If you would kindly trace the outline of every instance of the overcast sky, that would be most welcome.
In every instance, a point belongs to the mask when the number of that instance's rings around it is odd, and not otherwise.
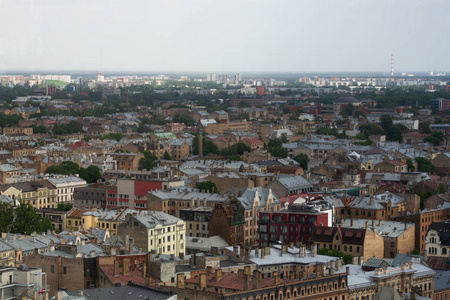
[[[126,1],[104,0],[44,0],[40,1],[0,0],[0,71],[31,70],[139,71],[144,72],[158,71],[239,72],[322,72],[349,71],[364,72],[369,71],[390,72],[390,54],[394,54],[394,66],[396,71],[450,71],[450,22],[448,16],[450,9],[450,0],[278,0],[274,1],[254,0],[181,0],[177,1],[159,0]]]

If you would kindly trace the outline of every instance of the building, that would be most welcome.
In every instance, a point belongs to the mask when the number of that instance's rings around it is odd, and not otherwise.
[[[61,211],[54,209],[49,208],[46,208],[42,209],[38,209],[37,211],[41,216],[42,217],[47,219],[50,220],[51,224],[52,224],[54,229],[59,232],[61,231],[65,231],[67,229],[65,228],[66,222],[66,211]]]
[[[4,185],[0,186],[0,195],[4,195],[9,197],[13,199],[20,199],[24,202],[32,206],[37,209],[48,208],[56,208],[58,203],[57,200],[57,191],[56,187],[47,180],[36,180],[38,181],[21,182],[9,184]]]
[[[244,209],[245,220],[244,231],[244,244],[250,246],[255,246],[257,243],[258,235],[257,237],[258,229],[258,216],[260,212],[275,211],[281,209],[281,203],[277,197],[273,194],[271,189],[258,187],[256,188],[247,189],[242,195],[243,196],[236,198],[240,203]]]
[[[200,207],[194,207],[182,209],[180,211],[180,217],[186,224],[186,237],[209,237],[208,223],[214,208],[210,207],[198,206]]]
[[[370,228],[354,228],[336,227],[316,226],[313,230],[313,242],[318,244],[318,248],[326,248],[330,250],[336,250],[354,257],[362,257],[363,261],[373,257],[384,257],[384,239],[375,232],[377,231]]]
[[[260,212],[258,221],[259,227],[258,231],[259,235],[258,242],[261,247],[265,247],[273,245],[279,242],[290,244],[291,243],[298,243],[311,244],[314,226],[332,226],[333,214],[333,209],[330,205],[326,204],[300,204],[302,205],[292,204],[286,209],[269,212]]]
[[[141,153],[108,153],[107,155],[111,156],[117,163],[117,169],[120,170],[137,170],[139,166],[139,160],[145,156]]]
[[[145,252],[153,250],[160,254],[173,254],[177,256],[185,253],[185,244],[186,230],[185,221],[165,213],[157,211],[150,211],[148,212],[144,212],[136,213],[128,217],[125,222],[121,223],[118,227],[118,235],[125,238],[126,234],[134,239],[134,244]]]
[[[215,204],[219,203],[223,203],[228,200],[227,196],[214,193],[207,193],[194,191],[190,192],[186,190],[182,191],[173,189],[174,190],[164,191],[160,190],[148,192],[148,210],[161,211],[165,213],[170,214],[176,217],[180,217],[180,210],[183,209],[202,206],[209,207],[215,207]]]
[[[264,101],[262,98],[258,99],[249,98],[245,98],[243,99],[230,99],[229,102],[231,107],[240,107],[242,104],[248,106],[262,106],[264,105]],[[264,93],[264,87],[262,87],[262,93]]]
[[[102,208],[106,208],[107,191],[108,187],[104,186],[96,185],[91,185],[83,187],[75,187],[73,193],[73,202],[74,206],[79,208],[83,207],[89,209],[95,208],[99,209]]]
[[[388,258],[393,258],[398,254],[409,254],[415,249],[415,223],[405,223],[393,221],[358,219],[347,219],[345,220],[341,220],[340,226],[347,228],[359,228],[364,229],[369,227],[376,233],[382,237],[384,241],[384,253],[383,257]]]
[[[3,135],[25,135],[29,136],[33,135],[33,128],[31,127],[4,127],[3,130]]]
[[[117,88],[108,88],[104,87],[102,90],[102,98],[108,98],[110,96],[116,95],[120,96],[121,94],[121,89]]]
[[[23,265],[19,267],[10,267],[4,266],[0,267],[0,299],[19,299],[25,293],[29,295],[35,296],[39,295],[48,297],[47,289],[48,287],[44,274],[40,268],[33,268]]]
[[[57,193],[56,202],[59,203],[67,203],[65,202],[73,203],[74,197],[73,199],[74,190],[77,188],[82,188],[86,186],[87,182],[83,179],[77,176],[59,176],[55,175],[48,178],[47,180],[57,189]]]
[[[438,222],[433,222],[430,226],[428,231],[425,237],[425,251],[427,257],[437,256],[438,257],[443,257],[450,258],[450,220]]]
[[[278,197],[284,197],[289,195],[309,192],[313,190],[313,186],[310,182],[305,179],[300,175],[295,176],[283,175],[278,175],[268,186],[268,188],[271,188],[274,194]]]
[[[210,236],[220,236],[230,245],[236,246],[237,245],[242,245],[244,242],[244,230],[246,221],[245,218],[245,210],[241,203],[236,200],[233,200],[228,203],[222,203],[216,204],[210,218],[208,226]]]

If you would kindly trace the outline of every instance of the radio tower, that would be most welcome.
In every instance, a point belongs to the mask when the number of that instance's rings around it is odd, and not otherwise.
[[[393,54],[391,54],[391,77],[395,76],[394,75],[394,61]]]

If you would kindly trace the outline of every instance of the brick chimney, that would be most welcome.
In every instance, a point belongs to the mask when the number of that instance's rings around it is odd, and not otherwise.
[[[114,277],[119,277],[119,263],[121,263],[117,260],[114,260]]]
[[[177,274],[177,287],[180,288],[184,288],[185,286],[184,275],[182,272],[181,274]]]
[[[249,276],[248,274],[244,274],[244,280],[243,278],[244,284],[244,290],[248,290],[249,288]]]
[[[311,255],[312,257],[316,257],[317,253],[317,244],[313,243],[311,246]]]
[[[220,281],[222,278],[222,274],[223,276],[222,271],[223,273],[222,269],[216,269],[215,274],[216,274],[215,276],[216,282]]]
[[[207,284],[206,280],[207,282],[206,278],[206,274],[200,274],[199,277],[200,289],[203,290],[206,288],[206,282]]]
[[[274,271],[273,274],[274,282],[275,284],[279,284],[280,283],[280,279],[279,274],[277,271]]]
[[[259,282],[259,274],[258,270],[254,270],[253,273],[252,281],[253,283],[253,289],[254,289],[258,288]]]
[[[124,276],[128,276],[129,275],[130,263],[130,259],[128,258],[124,258],[123,261],[123,274]]]
[[[239,269],[238,272],[238,278],[242,280],[244,279],[244,269]]]

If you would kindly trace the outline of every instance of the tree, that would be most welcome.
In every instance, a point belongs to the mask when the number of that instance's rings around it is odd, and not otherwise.
[[[100,169],[96,166],[92,165],[86,168],[80,168],[79,172],[79,176],[85,180],[86,180],[87,183],[96,183],[102,177],[101,174]]]
[[[173,122],[178,123],[183,123],[187,126],[195,126],[196,122],[195,123],[195,119],[191,118],[193,117],[187,113],[176,113],[173,117]]]
[[[48,167],[45,172],[45,173],[49,174],[53,174],[72,175],[77,174],[79,171],[79,165],[71,161],[65,161],[60,164],[61,165],[56,165]]]
[[[142,150],[141,153],[145,154],[144,155],[144,157],[140,159],[139,164],[139,170],[146,170],[148,171],[154,168],[155,167],[158,160],[158,158],[149,151]]]
[[[431,161],[425,158],[421,157],[416,157],[415,159],[418,165],[417,170],[420,172],[426,172],[431,174],[435,172],[435,168]]]
[[[206,181],[198,184],[197,188],[201,190],[205,190],[209,192],[210,193],[219,193],[219,191],[215,183],[214,183],[210,181]]]
[[[288,155],[288,149],[281,147],[275,147],[270,150],[271,155],[275,157],[286,158]]]
[[[45,232],[48,230],[54,230],[50,220],[41,217],[36,211],[34,207],[27,203],[21,202],[19,206],[15,209],[14,213],[15,217],[11,227],[11,232],[22,233],[28,235],[34,232]]]
[[[347,116],[352,116],[353,114],[353,110],[354,106],[353,105],[349,103],[350,104],[347,104],[344,108],[342,112],[342,115]]]
[[[35,134],[42,133],[44,134],[50,132],[50,130],[46,127],[43,125],[35,126],[37,125],[31,125],[31,128],[33,128],[33,133]]]
[[[164,152],[163,158],[166,160],[172,160],[171,156],[170,155],[167,150]]]
[[[13,207],[9,203],[1,202],[0,205],[0,232],[8,232],[10,224],[12,224],[14,217]]]
[[[411,159],[407,159],[406,161],[407,165],[407,168],[408,172],[414,172],[415,170],[415,166],[412,160]]]
[[[125,136],[121,133],[110,133],[106,135],[105,135],[100,138],[102,140],[108,139],[110,140],[114,140],[118,142],[122,140],[124,137]]]
[[[61,202],[60,204],[59,202],[56,209],[59,211],[69,211],[73,207],[72,203],[68,202]]]
[[[268,146],[269,150],[273,148],[280,147],[281,147],[283,143],[281,139],[277,138],[269,140]]]
[[[424,140],[426,142],[433,144],[433,146],[439,146],[442,141],[444,138],[444,134],[440,131],[432,131],[430,136],[425,137]]]
[[[329,256],[342,258],[344,264],[351,264],[353,259],[353,258],[351,255],[347,254],[345,254],[335,249],[331,250],[331,251],[327,248],[322,248],[317,251],[317,254],[323,255],[327,255]]]
[[[207,140],[203,135],[203,155],[214,154],[218,154],[219,152],[219,150],[216,144],[213,142],[209,140]],[[197,136],[193,139],[193,143],[194,151],[193,150],[194,155],[198,155],[198,136]]]
[[[309,158],[308,159],[308,155],[301,153],[297,155],[293,158],[293,159],[299,163],[301,168],[302,167],[305,170],[307,170],[307,166]]]

